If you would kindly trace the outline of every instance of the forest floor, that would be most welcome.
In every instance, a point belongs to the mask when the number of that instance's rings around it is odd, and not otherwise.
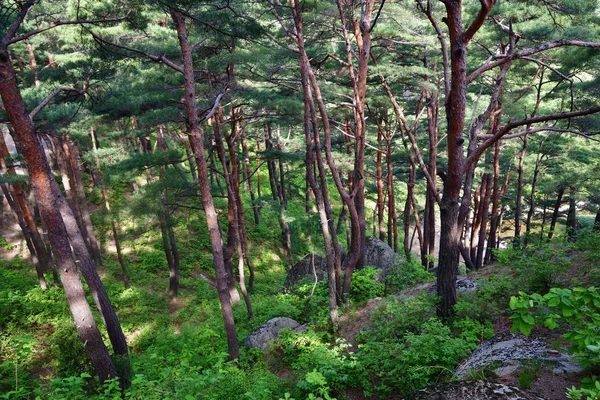
[[[19,225],[3,194],[0,198],[0,202],[2,202],[0,209],[0,231],[1,235],[0,240],[0,259],[8,261],[15,259],[17,256],[25,258],[28,258],[27,249]]]
[[[133,288],[124,290],[120,277],[119,267],[112,252],[110,234],[105,243],[108,255],[100,273],[118,313],[130,346],[136,370],[153,384],[164,385],[164,390],[175,390],[160,375],[169,367],[173,374],[192,374],[185,363],[200,371],[208,382],[205,390],[216,390],[206,398],[217,398],[220,389],[225,393],[225,381],[239,376],[241,394],[250,389],[245,386],[260,388],[260,380],[254,377],[271,372],[279,381],[277,388],[292,392],[296,399],[301,400],[299,385],[307,371],[313,371],[313,358],[294,358],[294,348],[288,343],[281,346],[279,352],[267,353],[265,360],[270,370],[260,370],[263,360],[258,353],[248,352],[245,356],[253,366],[242,370],[234,366],[225,366],[221,339],[222,323],[211,284],[210,255],[204,246],[195,245],[197,237],[191,234],[181,239],[187,258],[183,268],[180,296],[171,300],[164,290],[167,277],[156,237],[141,235],[125,243],[126,257]],[[4,289],[0,284],[0,301],[7,301],[15,311],[10,315],[0,315],[0,338],[7,346],[0,350],[0,390],[15,388],[14,372],[18,366],[19,384],[32,391],[55,378],[76,375],[83,367],[71,362],[80,351],[61,292],[57,287],[41,293],[37,288],[32,268],[29,274],[20,273],[21,266],[8,264],[4,276]],[[488,318],[496,335],[510,331],[508,298],[520,289],[530,293],[535,290],[531,283],[562,287],[587,286],[597,284],[600,273],[597,269],[598,246],[584,251],[558,243],[532,245],[524,257],[509,248],[501,260],[467,276],[478,282],[502,282],[492,295],[502,298],[494,305],[493,316]],[[268,246],[262,246],[258,271],[261,275],[252,296],[257,316],[248,321],[243,305],[239,304],[234,309],[240,340],[270,318],[286,315],[301,321],[306,292],[284,293],[281,289],[286,269],[277,252],[267,250],[279,243],[279,236],[273,233]],[[344,308],[338,333],[350,346],[344,351],[359,353],[362,339],[356,337],[371,324],[371,318],[390,298],[416,296],[431,289],[434,281],[411,285],[400,293],[385,298],[377,297],[355,302]],[[589,374],[556,375],[538,368],[526,390],[540,394],[549,400],[566,399],[566,389],[576,385]],[[2,243],[1,260],[28,259],[18,225],[5,203],[0,218],[0,233],[7,243]],[[321,311],[326,309],[326,285],[321,287],[311,305],[310,318],[316,333],[323,334],[326,319]],[[338,388],[333,389],[338,400],[402,399],[400,392],[378,397],[366,397],[362,387]],[[553,344],[561,339],[555,332],[537,328],[531,334]],[[519,375],[486,379],[520,387]],[[28,359],[18,353],[19,348],[31,348],[35,356]],[[319,360],[335,369],[339,367],[335,358]],[[262,232],[258,239],[263,240],[270,232]],[[483,306],[486,298],[483,294],[478,301]],[[273,391],[276,400],[282,392]],[[502,293],[505,287],[510,289],[511,293]],[[10,298],[1,298],[7,293],[12,293]],[[322,356],[330,354],[323,347]],[[138,390],[148,391],[150,386]]]
[[[531,380],[524,384],[520,381],[520,371],[501,377],[486,374],[486,380],[493,382],[521,388],[528,393],[540,395],[549,400],[565,400],[567,390],[573,387],[579,387],[583,378],[589,377],[589,371],[567,374],[556,374],[539,366],[532,371]],[[370,300],[362,307],[357,308],[340,319],[339,334],[350,346],[347,351],[353,352],[358,350],[357,336],[370,324],[373,313],[385,303],[386,299],[378,297]],[[571,287],[575,284],[583,286],[593,285],[596,279],[591,272],[585,256],[576,251],[572,251],[567,254],[571,268],[565,270],[558,274],[553,284],[560,287]],[[500,278],[509,278],[513,275],[509,267],[494,263],[481,270],[472,272],[465,276],[477,282],[484,282],[491,277]],[[561,337],[562,331],[552,331],[543,327],[535,327],[532,331],[530,337],[546,343],[552,348],[558,348],[566,352],[566,344]],[[414,297],[432,290],[436,282],[418,284],[403,291],[397,297],[401,298]],[[493,322],[493,330],[495,335],[508,333],[511,329],[511,322],[506,314],[502,313]],[[359,390],[350,389],[344,393],[349,400],[364,400],[381,399],[376,396],[372,397],[366,396]],[[385,400],[400,400],[405,397],[401,395],[389,395]]]

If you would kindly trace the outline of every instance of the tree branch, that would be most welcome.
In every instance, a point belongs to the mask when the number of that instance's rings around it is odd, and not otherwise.
[[[390,88],[382,74],[379,74],[383,86],[393,106],[393,108],[399,123],[406,132],[411,143],[413,153],[416,155],[421,170],[425,176],[429,187],[434,195],[435,200],[438,205],[441,205],[441,198],[438,192],[434,189],[436,186],[435,181],[426,166],[413,134],[404,116],[402,109],[396,101]],[[417,115],[416,121],[418,121],[418,117]]]
[[[33,120],[41,110],[47,106],[52,100],[55,97],[62,92],[75,92],[82,95],[82,91],[74,88],[62,87],[57,87],[37,106],[29,113],[29,117]]]
[[[450,91],[450,72],[448,52],[446,38],[442,30],[434,16],[431,5],[431,0],[427,0],[427,7],[425,8],[422,3],[422,0],[417,0],[417,4],[420,9],[425,13],[436,32],[441,48],[443,68],[444,80],[444,90],[446,98],[448,98]]]
[[[30,9],[34,4],[36,0],[29,0],[22,5],[17,16],[13,22],[7,30],[5,34],[0,41],[0,50],[4,50],[10,43],[10,41],[14,36],[24,20],[25,17]]]
[[[116,22],[123,21],[129,15],[130,11],[128,11],[126,15],[122,17],[107,18],[94,20],[82,20],[64,21],[58,20],[44,27],[36,29],[19,36],[12,39],[7,42],[10,45],[27,39],[33,36],[48,30],[58,27],[58,26],[69,25],[95,24],[109,22]]]
[[[504,64],[508,61],[525,57],[559,47],[570,46],[594,48],[600,48],[600,42],[588,42],[573,40],[557,40],[535,48],[523,50],[507,56],[498,56],[499,59],[488,64],[483,65],[469,75],[466,83],[469,84],[483,73],[489,70]]]
[[[597,133],[587,132],[582,132],[574,130],[557,128],[547,126],[545,127],[532,128],[505,135],[502,139],[505,140],[521,137],[530,134],[540,132],[548,132],[569,133],[581,136],[587,139],[600,143],[600,140],[592,137]],[[481,135],[479,139],[489,139],[494,135]]]
[[[138,54],[147,58],[154,62],[163,64],[183,74],[185,70],[181,66],[170,60],[164,56],[159,56],[137,49],[124,45],[108,41],[105,39],[89,30],[88,31],[97,42],[132,52],[133,53]]]
[[[468,29],[465,32],[463,36],[463,42],[466,46],[468,44],[475,34],[481,27],[485,21],[486,17],[494,6],[495,0],[480,0],[481,6],[480,10],[478,14],[472,22]]]
[[[594,107],[584,110],[579,110],[575,111],[550,114],[536,117],[528,118],[508,123],[494,135],[483,142],[465,161],[465,169],[477,161],[484,151],[498,140],[507,134],[513,129],[521,126],[554,120],[566,119],[574,117],[588,115],[600,112],[600,107]]]
[[[225,93],[227,89],[227,84],[217,96],[214,103],[212,108],[211,109],[199,122],[199,124],[201,124],[208,120],[214,115],[218,108],[221,99]]]

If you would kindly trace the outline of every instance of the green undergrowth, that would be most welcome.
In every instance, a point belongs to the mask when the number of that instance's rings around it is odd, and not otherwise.
[[[600,361],[600,336],[598,329],[600,322],[600,291],[597,287],[597,278],[600,271],[600,267],[597,262],[600,257],[600,233],[589,230],[578,232],[578,239],[572,243],[561,242],[557,257],[564,263],[566,258],[570,273],[563,276],[560,285],[537,292],[531,290],[521,291],[510,299],[512,331],[529,335],[535,326],[543,327],[553,330],[559,328],[564,332],[562,337],[570,345],[568,350],[583,367],[588,369],[589,375],[582,380],[579,388],[573,386],[566,394],[567,398],[574,400],[586,399],[591,400],[600,398],[600,383],[595,375]],[[548,258],[551,252],[557,253],[556,245],[546,250]],[[587,286],[579,286],[583,283]]]
[[[443,321],[436,317],[437,299],[431,293],[399,298],[402,290],[434,278],[415,260],[401,262],[383,274],[370,266],[355,272],[350,294],[340,313],[347,321],[358,317],[363,308],[376,303],[358,336],[345,339],[340,331],[332,333],[328,321],[328,292],[326,280],[315,284],[309,279],[302,281],[290,292],[281,291],[286,272],[286,262],[280,248],[280,236],[272,234],[266,237],[264,251],[254,247],[257,280],[251,295],[255,317],[249,320],[243,302],[233,306],[240,343],[245,336],[271,318],[285,316],[310,325],[303,333],[285,332],[267,353],[242,347],[241,361],[228,361],[222,318],[214,288],[197,276],[200,272],[213,279],[209,244],[197,230],[205,229],[204,225],[181,218],[176,220],[182,254],[181,285],[178,299],[170,299],[166,292],[168,273],[156,232],[147,232],[137,240],[135,246],[127,245],[126,262],[132,287],[124,289],[119,264],[113,255],[106,256],[100,274],[119,317],[130,347],[133,372],[132,385],[123,396],[132,399],[266,399],[347,398],[349,391],[379,398],[408,393],[430,384],[453,379],[454,367],[493,334],[492,323],[509,312],[510,297],[522,290],[540,294],[528,297],[516,329],[538,322],[549,324],[548,318],[574,328],[576,333],[565,339],[573,342],[579,357],[595,363],[600,345],[595,342],[594,329],[600,321],[591,305],[600,304],[593,289],[569,290],[577,283],[591,282],[598,277],[600,236],[583,232],[573,244],[560,238],[549,243],[531,243],[527,249],[508,249],[498,253],[498,265],[477,274],[478,291],[460,295],[453,318]],[[75,331],[63,291],[47,276],[51,288],[39,290],[33,267],[19,259],[1,264],[0,272],[0,398],[23,399],[118,399],[121,395],[117,381],[99,385],[83,346]],[[590,377],[580,389],[574,389],[569,396],[592,394],[597,381]],[[570,301],[579,312],[551,311]],[[531,308],[530,300],[542,307],[544,319],[540,320]],[[263,233],[255,231],[252,247]],[[523,385],[530,384],[528,376],[523,376]],[[557,306],[554,294],[561,299]]]

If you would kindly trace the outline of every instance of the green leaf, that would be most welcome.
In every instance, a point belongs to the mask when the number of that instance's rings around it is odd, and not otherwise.
[[[535,324],[535,320],[532,316],[528,314],[524,314],[523,316],[522,314],[522,320],[526,323],[530,325],[534,325]]]
[[[521,333],[527,336],[531,333],[532,325],[522,324],[519,326],[519,331],[520,329]]]
[[[544,322],[544,326],[552,330],[556,328],[557,326],[556,320],[552,318],[548,317]]]
[[[563,315],[566,317],[570,317],[574,315],[574,310],[572,308],[568,307],[563,307],[561,310]]]
[[[600,351],[600,346],[596,345],[587,345],[586,348],[592,352],[597,353]]]
[[[553,296],[553,297],[549,299],[547,303],[549,307],[555,307],[559,305],[560,303],[560,298],[557,296]]]

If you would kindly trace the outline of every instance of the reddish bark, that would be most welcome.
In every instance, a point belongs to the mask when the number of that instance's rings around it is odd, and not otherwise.
[[[478,239],[477,251],[475,263],[475,269],[481,269],[483,265],[484,254],[485,250],[485,241],[490,201],[492,189],[492,174],[485,174],[483,179],[485,183],[485,188],[481,202],[480,215],[480,227]]]
[[[43,150],[21,96],[16,79],[15,73],[8,55],[6,44],[3,40],[0,47],[0,94],[10,121],[15,131],[15,138],[18,149],[25,159],[29,170],[32,186],[37,198],[42,217],[46,222],[48,234],[59,269],[62,282],[77,329],[81,338],[86,344],[86,349],[93,362],[101,381],[117,376],[117,372],[99,332],[89,306],[85,299],[85,295],[76,265],[72,256],[68,233],[61,214],[61,209],[69,208],[52,175]],[[27,10],[34,2],[30,2],[22,9]],[[18,13],[24,17],[25,13]]]
[[[316,200],[317,206],[325,248],[325,256],[327,264],[329,312],[331,324],[335,326],[338,322],[338,315],[337,306],[340,295],[339,282],[336,278],[336,262],[339,262],[339,246],[335,246],[331,241],[336,240],[335,229],[332,233],[329,226],[333,219],[328,218],[326,203],[330,200],[325,198],[327,186],[323,185],[325,178],[324,163],[321,156],[319,133],[310,81],[310,64],[304,46],[302,11],[300,6],[296,0],[292,0],[292,10],[296,32],[296,43],[299,49],[301,77],[304,103],[304,131],[306,143],[306,162],[308,183],[311,188]],[[312,171],[316,167],[321,179],[321,185],[318,184]],[[316,162],[316,166],[313,163],[313,156]]]
[[[92,146],[96,160],[96,168],[101,188],[106,210],[109,214],[111,219],[111,228],[112,232],[118,259],[121,269],[123,282],[126,289],[130,288],[130,284],[126,268],[123,257],[117,229],[118,222],[115,216],[111,211],[109,197],[106,188],[102,179],[102,174],[99,160],[97,154],[98,145],[96,139],[95,130],[93,127],[90,132],[92,141]]]
[[[101,264],[101,260],[100,251],[97,239],[94,232],[94,228],[91,219],[88,206],[82,179],[81,178],[81,170],[79,165],[78,156],[79,152],[76,146],[67,135],[63,145],[67,159],[71,166],[70,170],[72,171],[74,183],[82,216],[82,219],[88,240],[88,248],[96,266],[99,267]]]
[[[52,270],[55,275],[57,274],[52,265],[51,260],[38,229],[31,207],[21,184],[17,182],[11,185],[6,185],[7,200],[11,197],[13,201],[11,207],[19,219],[23,223],[22,230],[26,238],[26,242],[34,260],[41,288],[44,289],[47,287],[43,273]],[[8,154],[8,150],[6,146],[2,132],[0,132],[0,166],[7,174],[12,175],[16,174],[15,169],[5,163],[5,158]]]
[[[183,57],[184,81],[184,88],[185,92],[184,99],[186,127],[191,146],[194,150],[194,153],[198,167],[198,177],[201,197],[207,220],[215,270],[217,287],[228,344],[229,358],[234,359],[239,358],[239,348],[234,318],[231,307],[227,282],[227,274],[224,262],[222,244],[217,215],[210,190],[208,174],[208,166],[206,161],[201,133],[199,128],[198,113],[195,101],[194,72],[193,65],[192,49],[188,41],[185,23],[185,16],[174,8],[169,8],[170,14],[177,30],[178,38]]]
[[[495,256],[492,250],[495,248],[498,226],[498,221],[500,200],[499,185],[500,163],[500,141],[495,143],[494,150],[493,173],[492,205],[490,221],[490,227],[486,253],[485,258],[485,263],[495,260]]]

